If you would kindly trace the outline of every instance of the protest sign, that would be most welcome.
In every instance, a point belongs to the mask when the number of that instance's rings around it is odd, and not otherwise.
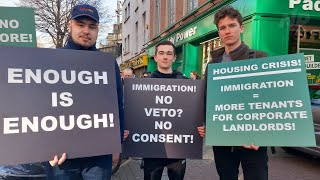
[[[120,151],[120,136],[115,73],[115,61],[113,57],[105,53],[84,51],[43,49],[14,47],[0,47],[1,60],[0,75],[0,112],[1,116],[0,123],[0,164],[10,164],[46,161],[52,159],[55,154],[68,153],[68,158],[74,158],[109,154]]]
[[[206,128],[206,144],[218,146],[240,146],[244,144],[249,145],[253,144],[259,146],[315,146],[315,140],[308,88],[303,54],[294,54],[289,55],[231,62],[225,63],[210,64],[208,67],[208,72]]]
[[[1,45],[12,46],[21,46],[36,47],[37,45],[36,37],[35,24],[34,12],[32,8],[12,7],[0,7],[0,47]]]
[[[202,158],[202,138],[198,135],[197,126],[202,126],[204,99],[203,81],[199,80],[163,79],[158,79],[146,78],[144,79],[125,79],[124,97],[125,111],[125,129],[129,130],[130,135],[124,142],[123,152],[124,156],[150,158]]]

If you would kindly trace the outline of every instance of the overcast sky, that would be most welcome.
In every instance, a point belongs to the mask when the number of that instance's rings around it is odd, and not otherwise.
[[[117,0],[106,0],[102,2],[104,2],[108,8],[108,9],[111,14],[115,13],[115,10],[117,6],[117,4],[116,6]],[[19,0],[0,0],[0,6],[14,7],[16,6],[15,4],[19,2]],[[107,34],[105,34],[99,33],[98,42],[100,42],[104,44],[106,43],[105,40]],[[109,25],[108,28],[108,32],[111,32],[112,30],[112,25]],[[113,22],[116,22],[116,18],[117,17],[113,18]],[[37,34],[38,36],[38,31]]]
[[[0,0],[0,6],[8,6],[13,7],[16,5],[14,4],[20,1],[18,0]],[[107,5],[111,11],[112,8],[113,12],[112,10],[113,13],[116,8],[116,4],[117,0],[105,0],[104,3],[109,5]]]

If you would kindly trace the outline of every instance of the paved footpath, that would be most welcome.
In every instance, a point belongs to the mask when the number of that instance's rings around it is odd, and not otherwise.
[[[319,180],[320,174],[320,159],[311,159],[303,157],[285,153],[282,149],[276,148],[277,153],[273,155],[269,153],[269,180],[282,180],[286,179],[293,180]],[[187,167],[186,174],[184,180],[219,180],[218,176],[216,172],[211,148],[205,148],[204,153],[204,160],[187,160]],[[141,160],[130,159],[125,162],[119,170],[112,178],[112,180],[143,180],[143,170],[139,168]],[[165,168],[162,178],[162,180],[168,180]],[[243,180],[243,176],[241,172],[239,175],[239,180]]]
[[[216,173],[214,168],[214,164],[213,160],[187,160],[187,167],[186,174],[184,179],[187,180],[193,180],[198,179],[205,180],[214,179],[218,179],[218,175]],[[140,161],[138,160],[128,159],[130,160],[126,161],[116,174],[112,177],[112,180],[143,180],[143,171],[140,167]],[[162,180],[168,180],[168,177],[165,168],[163,175]]]
[[[204,160],[187,160],[187,167],[185,176],[184,180],[195,180],[199,179],[200,180],[218,179],[218,176],[216,172],[213,159],[213,155],[212,148],[208,147],[204,147],[203,152],[203,159],[206,159]],[[130,159],[124,162],[118,172],[114,175],[113,174],[112,180],[143,180],[143,171],[140,167],[141,160],[138,160]],[[163,173],[163,175],[162,180],[168,180],[167,172],[166,171],[166,167]]]

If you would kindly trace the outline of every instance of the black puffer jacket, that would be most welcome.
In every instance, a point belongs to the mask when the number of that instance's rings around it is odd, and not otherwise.
[[[151,74],[151,78],[163,78],[178,79],[188,79],[188,78],[182,75],[183,74],[177,71],[174,71],[170,74],[166,74],[162,73],[157,70],[155,71]]]

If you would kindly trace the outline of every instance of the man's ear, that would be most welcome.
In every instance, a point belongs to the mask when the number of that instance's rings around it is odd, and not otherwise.
[[[175,54],[173,61],[174,63],[176,59],[176,55]]]
[[[156,57],[157,59],[157,55],[154,55],[153,57],[156,62],[157,62]]]
[[[240,32],[243,33],[244,29],[243,25],[241,25],[240,28],[241,29]]]
[[[72,28],[71,27],[71,19],[68,23],[68,27],[67,25],[68,29],[68,33],[70,33]]]

